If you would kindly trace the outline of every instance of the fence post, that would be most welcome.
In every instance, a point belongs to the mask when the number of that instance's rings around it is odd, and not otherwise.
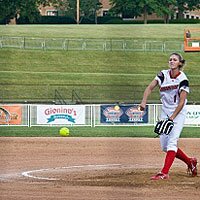
[[[30,108],[30,104],[28,104],[27,107],[27,117],[28,125],[27,123],[28,127],[31,127],[31,121]]]
[[[66,39],[64,39],[63,45],[63,49],[66,50]]]
[[[103,46],[103,50],[106,51],[106,41],[104,41]]]
[[[86,48],[86,41],[84,40],[82,44],[82,50],[85,50]]]
[[[68,52],[69,48],[69,39],[67,39],[67,49],[66,49]]]
[[[184,44],[181,44],[181,48],[180,51],[184,51]]]
[[[94,104],[92,107],[93,119],[93,127],[97,126],[96,125],[96,120],[95,116],[96,112],[96,108]]]
[[[165,53],[166,49],[165,41],[162,46],[163,53],[164,51]]]
[[[3,44],[2,43],[3,39],[3,35],[0,40],[0,48],[3,48]]]
[[[42,49],[45,50],[46,45],[45,40],[44,38],[44,41],[42,43]]]
[[[90,105],[90,126],[93,127],[93,105]]]
[[[25,37],[23,37],[22,44],[21,48],[25,49]]]
[[[126,48],[126,43],[123,39],[123,49],[125,52]]]
[[[145,40],[144,47],[144,48],[145,53],[147,49],[146,48],[146,42]]]

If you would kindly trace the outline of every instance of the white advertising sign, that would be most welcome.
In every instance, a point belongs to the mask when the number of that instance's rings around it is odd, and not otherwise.
[[[37,124],[57,124],[55,125],[64,124],[85,124],[85,106],[79,105],[38,105],[37,108]]]
[[[185,124],[200,124],[200,105],[187,105],[187,113],[186,117]]]

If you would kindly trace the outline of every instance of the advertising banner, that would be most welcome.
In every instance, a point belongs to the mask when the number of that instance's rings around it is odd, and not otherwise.
[[[85,124],[85,106],[81,105],[38,105],[37,108],[37,124],[58,124],[56,125],[63,124]]]
[[[18,105],[2,105],[4,106],[0,106],[0,124],[4,124],[17,125],[21,125],[22,123],[22,107]]]
[[[101,111],[101,123],[148,123],[148,105],[145,110],[146,111],[138,111],[137,106],[133,105],[122,105],[118,106],[114,105],[103,105],[100,107]]]
[[[187,113],[186,115],[185,124],[200,124],[200,105],[187,105]]]

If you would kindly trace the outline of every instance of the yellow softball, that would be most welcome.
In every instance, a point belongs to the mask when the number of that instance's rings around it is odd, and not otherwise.
[[[118,105],[115,105],[114,108],[117,112],[120,108]]]
[[[68,128],[64,127],[62,127],[59,131],[60,136],[67,137],[65,136],[69,136],[69,132],[70,133]]]

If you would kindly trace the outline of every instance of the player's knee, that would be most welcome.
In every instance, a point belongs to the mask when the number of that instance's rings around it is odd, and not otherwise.
[[[167,147],[162,147],[162,151],[164,152],[167,152]]]
[[[178,150],[177,145],[170,145],[167,147],[167,151],[173,151],[177,152],[177,148]]]
[[[167,145],[166,145],[162,143],[161,144],[161,149],[163,152],[167,152]]]

